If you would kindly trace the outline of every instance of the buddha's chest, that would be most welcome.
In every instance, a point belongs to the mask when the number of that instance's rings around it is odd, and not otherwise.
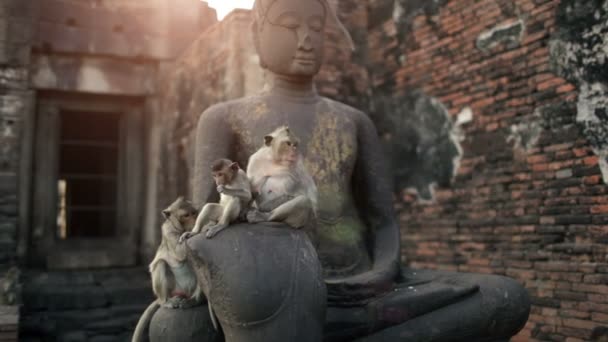
[[[342,113],[336,113],[329,110],[322,110],[306,114],[298,113],[299,117],[283,113],[276,113],[270,112],[253,120],[241,121],[238,130],[239,160],[247,161],[249,157],[263,145],[265,136],[280,126],[288,125],[292,132],[300,139],[299,149],[304,159],[304,163],[311,175],[317,183],[333,182],[350,179],[357,157],[357,128],[354,122]]]

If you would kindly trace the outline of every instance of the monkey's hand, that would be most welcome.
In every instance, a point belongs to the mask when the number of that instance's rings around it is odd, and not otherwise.
[[[224,185],[220,185],[222,184],[218,185],[216,189],[218,193],[222,194],[224,191],[225,190]]]
[[[185,242],[186,240],[195,235],[197,234],[190,231],[186,231],[188,232],[185,232],[180,236],[179,241],[180,244]]]

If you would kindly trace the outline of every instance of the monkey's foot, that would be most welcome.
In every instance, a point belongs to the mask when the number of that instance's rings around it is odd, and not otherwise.
[[[217,224],[219,225],[209,226],[211,227],[207,228],[205,236],[209,239],[216,235],[218,233],[222,230],[229,226],[227,225],[221,225]]]
[[[188,232],[184,232],[180,237],[178,241],[179,243],[183,243],[184,242],[191,237],[197,234],[189,231]]]
[[[253,223],[268,222],[270,215],[269,213],[260,212],[259,210],[250,210],[247,214],[247,220],[249,223]]]

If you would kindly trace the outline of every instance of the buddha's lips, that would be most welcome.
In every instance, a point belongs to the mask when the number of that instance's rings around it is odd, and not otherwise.
[[[294,60],[305,61],[312,62],[316,61],[316,59],[314,55],[310,54],[306,54],[302,55],[296,55],[294,58]]]
[[[294,58],[295,61],[308,64],[312,64],[315,63],[315,59],[309,58]]]

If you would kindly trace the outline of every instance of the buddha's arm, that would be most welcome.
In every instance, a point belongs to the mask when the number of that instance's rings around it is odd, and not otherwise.
[[[399,228],[395,219],[392,194],[392,180],[387,169],[387,163],[383,154],[376,130],[370,119],[364,113],[359,113],[357,139],[358,151],[357,160],[353,176],[353,188],[358,211],[369,228],[369,236],[368,245],[373,261],[373,268],[368,272],[348,278],[343,280],[346,286],[364,294],[369,290],[371,295],[385,287],[390,288],[397,277],[399,272],[400,248]]]
[[[212,175],[211,168],[213,161],[220,158],[232,158],[233,144],[234,138],[231,130],[226,121],[228,113],[226,106],[221,104],[209,108],[199,118],[196,135],[195,158],[193,185],[193,201],[197,206],[201,206],[209,202],[216,202],[219,197],[216,190]]]

